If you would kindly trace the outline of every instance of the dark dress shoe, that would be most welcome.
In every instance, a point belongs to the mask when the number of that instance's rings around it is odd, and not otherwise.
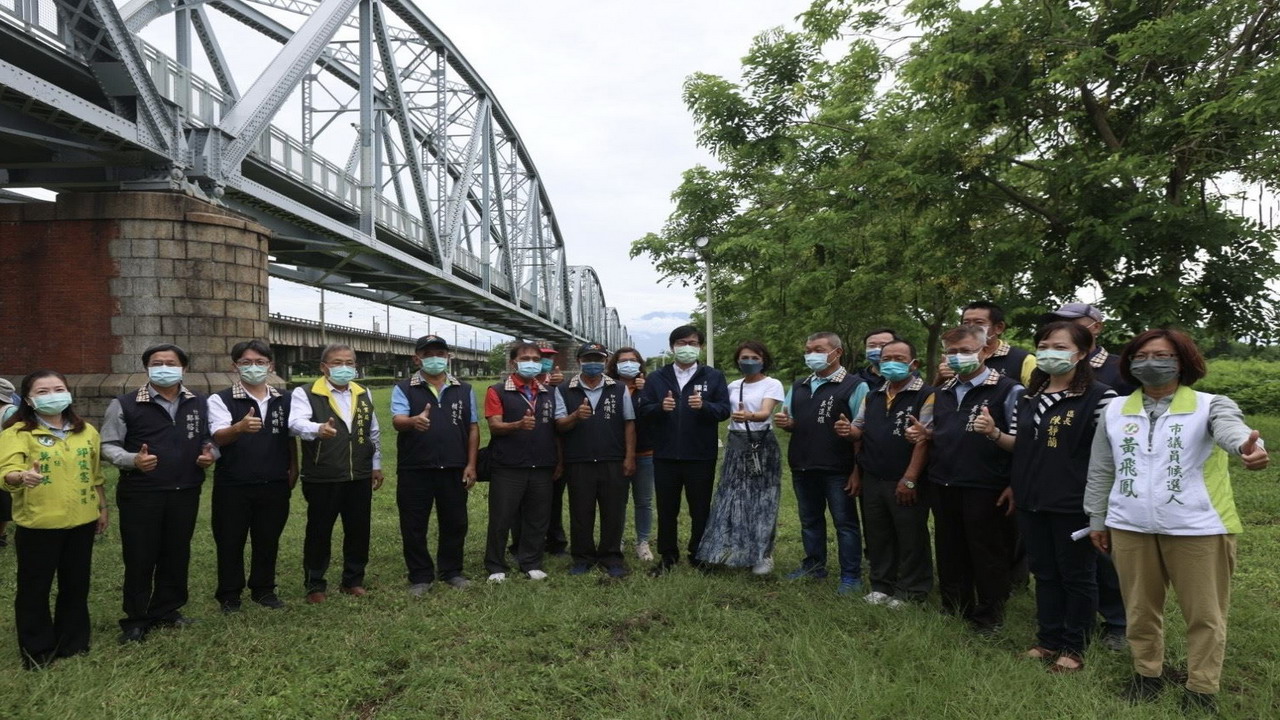
[[[357,597],[365,597],[369,592],[362,586],[356,586],[348,587],[344,586],[339,589],[344,594],[351,595]]]
[[[271,609],[282,609],[286,607],[286,605],[274,592],[260,597],[254,598],[254,602],[264,607]]]
[[[145,629],[140,627],[130,627],[122,632],[119,638],[119,644],[124,645],[131,643],[140,643],[144,641],[147,633]]]
[[[325,602],[327,598],[326,593],[322,591],[315,591],[307,594],[306,598],[306,602],[312,604],[317,604]]]
[[[1156,699],[1165,685],[1165,680],[1161,677],[1148,677],[1135,673],[1122,693],[1122,697],[1130,703],[1149,702]]]
[[[239,600],[229,600],[225,601],[220,601],[220,611],[224,614],[233,614],[241,611],[242,605]]]
[[[1181,707],[1184,713],[1191,715],[1205,715],[1216,716],[1218,712],[1218,702],[1215,694],[1197,692],[1185,689],[1181,701]]]

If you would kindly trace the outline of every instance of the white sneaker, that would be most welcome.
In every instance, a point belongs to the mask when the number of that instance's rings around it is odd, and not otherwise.
[[[646,562],[651,562],[654,558],[653,554],[647,541],[636,543],[636,554],[639,560]]]
[[[864,596],[864,600],[869,604],[876,605],[884,605],[889,603],[893,598],[886,594],[878,591],[874,591]]]
[[[774,562],[772,557],[766,557],[758,563],[753,566],[752,571],[754,575],[765,575],[771,573],[774,568]]]
[[[489,575],[487,581],[494,584],[501,583],[506,580],[506,574],[502,572],[497,572]]]
[[[539,569],[530,570],[527,574],[529,579],[535,581],[539,581],[543,580],[547,578],[547,573]]]
[[[893,598],[891,597],[884,603],[886,607],[896,610],[902,608],[906,606],[906,602],[903,601],[897,598]]]

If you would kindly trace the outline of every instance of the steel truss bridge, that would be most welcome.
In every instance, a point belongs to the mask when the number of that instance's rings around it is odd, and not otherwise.
[[[545,186],[512,120],[455,46],[411,0],[134,0],[119,6],[112,0],[0,0],[0,188],[44,188],[52,190],[164,189],[191,192],[250,216],[272,230],[270,273],[274,276],[513,335],[565,342],[595,340],[617,348],[630,340],[614,308],[607,307],[595,270],[567,264],[563,238]],[[141,38],[157,34],[173,41],[173,57]]]

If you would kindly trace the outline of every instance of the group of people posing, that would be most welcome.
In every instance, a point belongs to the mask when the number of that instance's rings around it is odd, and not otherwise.
[[[1258,470],[1269,463],[1264,445],[1231,399],[1190,389],[1205,373],[1204,359],[1187,335],[1162,328],[1141,333],[1114,356],[1096,343],[1104,318],[1094,306],[1071,302],[1042,318],[1032,354],[1005,343],[1003,311],[991,302],[966,305],[961,324],[942,333],[944,359],[936,369],[923,368],[915,346],[889,328],[864,335],[865,366],[849,368],[842,338],[828,331],[809,335],[803,355],[811,374],[788,389],[769,375],[774,358],[762,342],[744,341],[733,350],[734,381],[701,361],[704,333],[689,325],[670,333],[671,363],[648,374],[639,351],[587,343],[577,351],[580,372],[566,380],[550,348],[519,340],[509,346],[510,373],[477,401],[471,387],[449,373],[450,347],[432,334],[417,341],[418,370],[391,390],[400,527],[409,594],[425,595],[437,581],[459,589],[470,585],[463,568],[468,492],[478,480],[489,481],[484,569],[489,583],[505,582],[514,569],[534,581],[546,579],[545,555],[570,553],[570,574],[629,575],[622,545],[629,499],[634,498],[635,555],[660,577],[680,564],[679,517],[686,502],[691,528],[683,553],[694,568],[741,567],[761,575],[772,573],[783,460],[776,430],[789,434],[786,453],[801,526],[803,559],[788,580],[828,578],[826,515],[835,527],[838,592],[890,608],[925,602],[937,581],[942,607],[984,636],[1000,632],[1009,593],[1034,575],[1038,635],[1027,655],[1057,673],[1080,672],[1101,613],[1104,644],[1132,652],[1135,672],[1124,692],[1133,701],[1153,699],[1171,679],[1164,663],[1163,616],[1166,587],[1173,586],[1188,626],[1184,704],[1194,709],[1216,707],[1236,538],[1241,529],[1227,472],[1227,454]],[[12,496],[18,576],[15,616],[23,663],[35,668],[89,649],[88,589],[93,537],[109,525],[101,461],[120,468],[116,499],[125,571],[120,642],[139,642],[155,627],[185,625],[190,547],[206,468],[213,466],[212,522],[218,557],[216,598],[224,612],[239,611],[246,585],[251,601],[272,609],[286,605],[276,593],[276,557],[297,479],[308,506],[301,577],[307,603],[326,602],[333,527],[343,521],[341,593],[364,596],[372,496],[383,482],[379,424],[369,390],[357,383],[357,355],[343,344],[323,349],[320,378],[285,395],[266,383],[273,369],[271,348],[254,339],[231,348],[237,383],[205,398],[184,386],[185,351],[161,344],[142,353],[149,383],[112,401],[99,432],[76,414],[65,377],[49,369],[26,375],[0,437],[0,486]],[[437,514],[437,557],[426,548],[431,509]],[[479,414],[488,424],[490,442],[480,449]],[[561,517],[567,489],[570,521],[567,542]],[[656,554],[649,548],[654,505],[657,512]],[[252,559],[245,579],[245,539],[252,538]],[[55,575],[59,590],[53,613],[48,600]],[[863,585],[863,544],[870,570]]]

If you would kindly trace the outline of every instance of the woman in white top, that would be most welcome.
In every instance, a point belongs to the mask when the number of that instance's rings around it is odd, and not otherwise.
[[[733,357],[743,377],[730,383],[728,387],[733,410],[719,484],[716,490],[707,527],[697,552],[697,559],[703,562],[731,567],[751,567],[755,574],[768,574],[773,568],[772,558],[780,493],[781,454],[771,426],[774,408],[785,400],[785,391],[779,381],[764,374],[772,364],[771,356],[763,344],[747,340],[737,347]]]

